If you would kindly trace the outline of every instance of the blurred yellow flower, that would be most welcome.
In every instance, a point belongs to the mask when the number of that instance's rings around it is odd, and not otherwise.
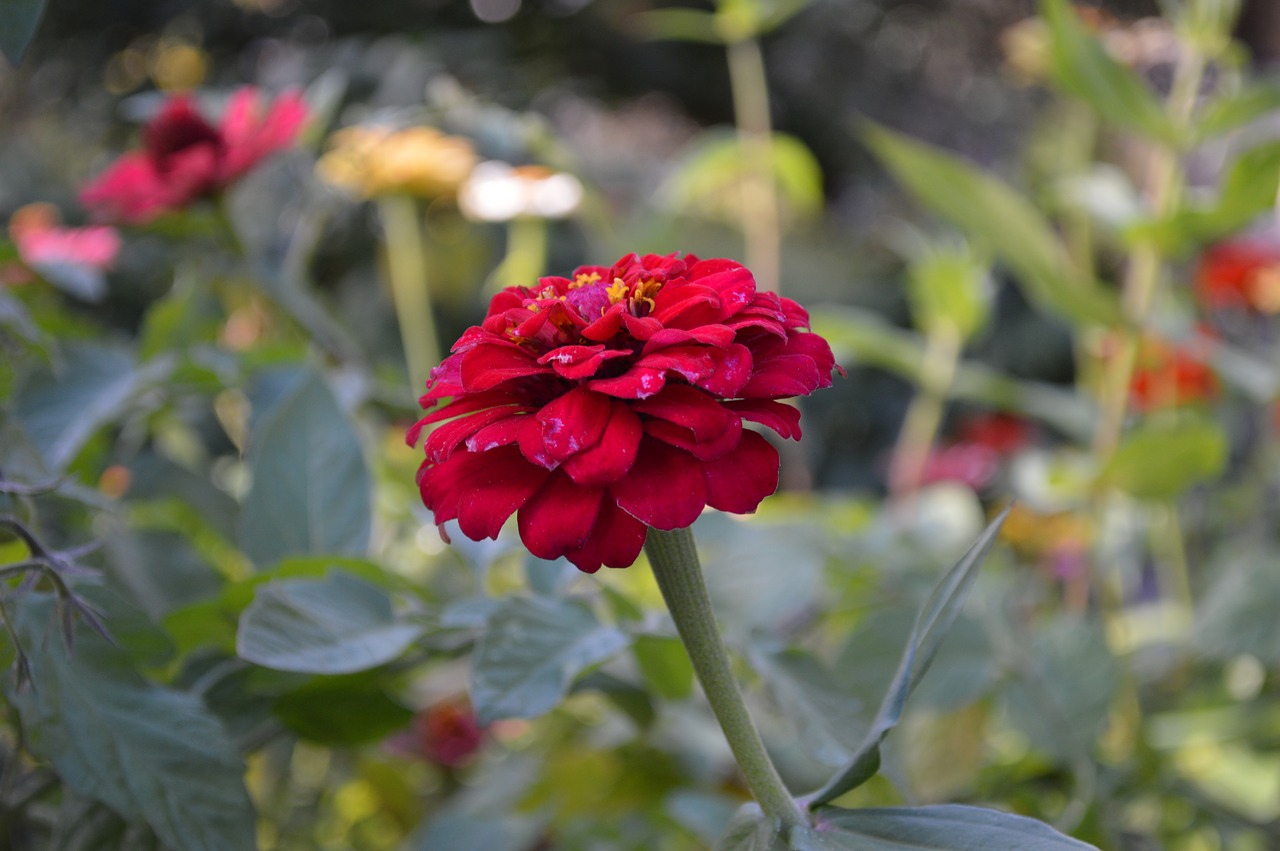
[[[395,193],[404,193],[426,197],[453,196],[469,175],[478,160],[472,144],[465,139],[444,134],[431,127],[415,127],[398,130],[373,126],[354,126],[336,132],[330,139],[328,150],[317,163],[317,172],[325,181],[366,198]]]

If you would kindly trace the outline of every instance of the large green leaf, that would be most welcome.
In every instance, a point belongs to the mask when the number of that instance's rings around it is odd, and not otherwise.
[[[414,716],[413,711],[394,698],[370,675],[320,678],[298,689],[280,696],[271,703],[272,714],[289,729],[300,737],[330,745],[351,746],[377,741],[409,725]]]
[[[1145,423],[1127,435],[1102,473],[1102,481],[1139,498],[1156,500],[1171,499],[1189,487],[1220,474],[1226,465],[1229,450],[1227,438],[1220,426],[1209,420],[1195,418]]]
[[[305,673],[336,674],[351,673],[372,668],[395,659],[423,633],[423,626],[397,617],[389,596],[380,588],[335,570],[322,580],[301,579],[273,582],[260,589],[240,620],[237,638],[237,654],[250,662],[278,670]]]
[[[691,660],[682,642],[675,636],[658,636],[641,634],[634,638],[632,649],[641,672],[649,686],[661,697],[671,700],[680,700],[688,697],[692,691],[694,673]]]
[[[781,824],[778,819],[765,816],[757,805],[753,803],[743,806],[732,816],[714,847],[713,851],[783,851],[785,845],[781,836]]]
[[[371,480],[356,433],[321,375],[309,373],[254,426],[249,457],[254,482],[245,502],[238,533],[242,548],[260,568],[292,554],[364,554],[368,546],[371,524]]]
[[[1050,33],[1050,65],[1055,82],[1065,91],[1084,100],[1105,119],[1154,139],[1173,144],[1180,142],[1181,135],[1148,86],[1132,71],[1112,58],[1100,42],[1085,30],[1073,6],[1066,0],[1042,0],[1041,9]]]
[[[0,51],[13,66],[18,64],[35,34],[45,7],[45,0],[0,0]]]
[[[824,809],[817,813],[815,829],[793,829],[790,839],[791,851],[1004,851],[1087,851],[1095,847],[1065,835],[1036,820],[993,810],[959,805],[941,805],[909,808]]]
[[[545,597],[511,597],[490,618],[487,631],[479,642],[472,659],[472,682],[470,694],[479,721],[484,725],[503,718],[532,718],[549,711],[560,701],[575,678],[588,668],[605,660],[626,647],[628,639],[621,631],[601,624],[587,606],[579,602]]]
[[[869,122],[863,127],[863,137],[870,149],[902,185],[907,188],[918,201],[1001,259],[1013,272],[1031,300],[1040,306],[1077,321],[1111,323],[1118,321],[1119,311],[1115,297],[1074,266],[1046,218],[1027,200],[1000,180],[985,174],[955,156]]]
[[[11,697],[22,718],[28,743],[34,752],[51,761],[68,787],[105,803],[128,820],[145,821],[172,851],[246,851],[257,847],[255,833],[256,816],[242,781],[243,766],[223,728],[196,697],[147,682],[131,669],[126,654],[85,628],[77,632],[74,655],[67,655],[59,638],[49,634],[54,600],[49,594],[25,596],[14,617],[14,627],[30,658],[34,686]]]
[[[99,344],[67,341],[61,345],[61,357],[56,367],[41,366],[28,373],[16,389],[12,402],[14,415],[40,451],[49,468],[61,470],[73,460],[88,439],[102,426],[124,413],[129,403],[144,386],[159,377],[156,366],[144,371],[136,370],[132,356],[124,350]]]
[[[940,581],[920,611],[894,678],[869,730],[846,766],[835,774],[830,781],[810,797],[809,807],[818,807],[861,785],[878,771],[880,763],[880,747],[884,739],[900,720],[908,698],[930,666],[951,626],[958,616],[983,560],[993,544],[1009,510],[1005,509],[984,531],[960,560]]]

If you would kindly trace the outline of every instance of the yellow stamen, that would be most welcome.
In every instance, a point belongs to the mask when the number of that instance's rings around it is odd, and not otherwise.
[[[630,292],[629,286],[620,278],[616,278],[606,292],[611,304],[618,304],[629,296]]]
[[[579,273],[569,285],[569,289],[576,289],[599,281],[601,277],[599,273],[594,272],[590,273]]]

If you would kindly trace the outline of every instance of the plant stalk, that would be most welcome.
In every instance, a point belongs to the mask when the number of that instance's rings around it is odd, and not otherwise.
[[[909,407],[893,453],[889,478],[890,491],[895,499],[907,504],[922,482],[928,458],[940,426],[949,390],[956,373],[962,346],[962,339],[957,329],[948,323],[932,329],[928,335],[921,365],[921,388]]]
[[[745,259],[761,289],[779,292],[780,282],[781,244],[778,196],[774,177],[772,131],[767,80],[762,52],[757,38],[747,37],[729,41],[727,48],[728,67],[738,136],[748,177],[742,184],[742,221],[745,243]]]
[[[377,203],[379,214],[383,222],[388,272],[410,385],[415,396],[423,391],[432,368],[441,361],[441,351],[427,278],[427,268],[422,227],[416,200],[405,194],[379,196]]]
[[[787,789],[767,753],[732,671],[729,657],[717,626],[697,554],[692,531],[688,528],[665,531],[650,528],[644,547],[657,582],[704,691],[745,779],[748,788],[766,815],[779,820],[784,830],[809,824],[799,806]]]

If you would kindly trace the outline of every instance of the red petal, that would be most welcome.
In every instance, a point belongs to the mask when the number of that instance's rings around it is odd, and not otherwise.
[[[566,552],[566,558],[581,570],[588,573],[595,573],[602,564],[614,568],[624,568],[633,564],[643,546],[647,533],[647,526],[619,508],[606,496],[602,503],[598,517],[586,542],[580,548]]]
[[[666,377],[665,370],[634,365],[628,372],[614,378],[606,379],[597,379],[590,382],[585,386],[599,393],[619,398],[630,399],[643,399],[658,393],[665,385]]]
[[[527,413],[523,413],[502,419],[484,427],[473,434],[465,441],[469,452],[487,452],[499,447],[519,443],[527,433],[541,433],[535,418]],[[526,454],[526,458],[550,469],[548,465],[542,464],[540,460]]]
[[[508,380],[533,375],[553,373],[551,368],[539,364],[531,355],[513,344],[509,347],[495,342],[487,345],[480,345],[462,355],[461,376],[463,384],[468,392],[477,392],[491,389]]]
[[[639,520],[652,527],[667,530],[686,527],[693,523],[705,507],[707,498],[707,482],[700,462],[688,453],[649,436],[642,440],[637,461],[628,475],[612,487],[618,506]]]
[[[599,489],[579,487],[563,472],[555,472],[519,510],[518,521],[520,537],[529,551],[538,558],[553,559],[584,546],[599,513],[604,492]]]
[[[667,443],[687,451],[700,460],[711,460],[722,456],[736,447],[742,433],[741,418],[732,415],[724,430],[704,440],[698,440],[690,430],[664,420],[654,419],[645,422],[645,433],[657,438]]]
[[[766,399],[731,400],[723,403],[725,407],[737,413],[743,418],[763,425],[772,429],[784,438],[799,439],[801,435],[800,422],[800,412],[798,408],[781,402]]]
[[[437,462],[442,462],[452,454],[454,450],[474,434],[500,420],[505,420],[519,414],[522,409],[514,407],[503,407],[488,409],[456,419],[437,428],[428,437],[424,447],[427,458]]]
[[[609,421],[612,403],[607,396],[595,392],[581,385],[544,406],[536,416],[542,427],[542,440],[548,455],[558,461],[562,461],[577,453],[593,446],[599,442]]]
[[[738,344],[733,344],[724,349],[710,349],[714,366],[710,374],[692,383],[720,397],[727,398],[739,396],[752,377],[753,359],[750,349]]]
[[[537,359],[539,364],[550,364],[556,373],[567,379],[578,380],[593,376],[607,360],[632,356],[632,351],[625,349],[606,350],[603,345],[589,346],[571,345],[559,347]]]
[[[608,423],[599,441],[594,447],[578,453],[564,462],[564,469],[579,485],[604,485],[616,482],[629,472],[636,459],[643,431],[640,419],[625,403],[613,402]]]
[[[763,499],[776,491],[779,479],[779,457],[777,452],[765,438],[754,432],[744,430],[737,449],[720,458],[703,464],[708,494],[707,504],[717,509],[737,514],[753,513]]]
[[[419,473],[419,483],[424,503],[435,515],[437,524],[456,517],[464,534],[474,540],[496,537],[504,522],[537,491],[549,475],[548,471],[526,461],[515,447],[504,447],[485,453],[456,453],[446,461],[437,465],[424,464]]]
[[[637,402],[631,406],[636,412],[665,420],[688,429],[697,440],[709,440],[731,426],[732,421],[740,418],[723,407],[723,403],[697,388],[685,385],[670,385],[657,395]]]

